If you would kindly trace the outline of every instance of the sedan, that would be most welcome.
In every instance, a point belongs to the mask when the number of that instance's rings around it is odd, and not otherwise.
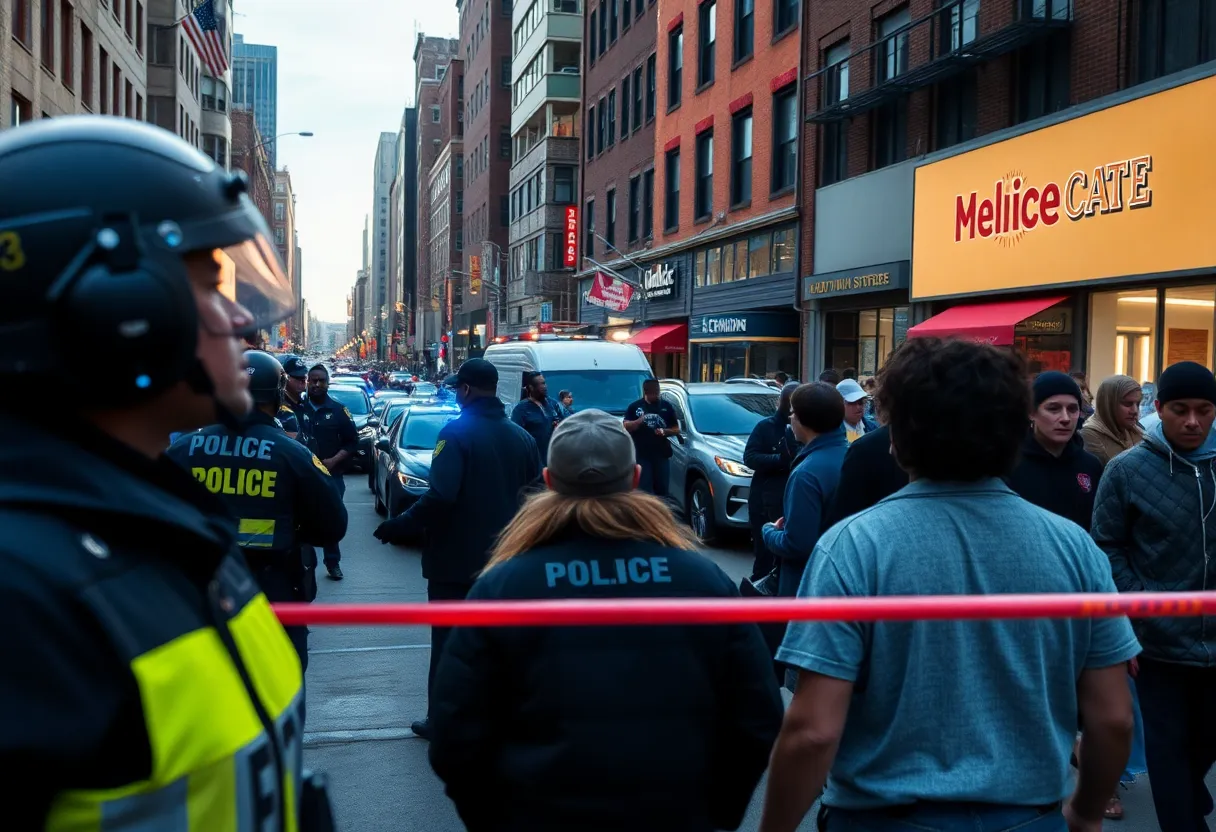
[[[373,412],[384,421],[383,414],[388,404],[407,399],[409,398],[409,394],[403,391],[395,390],[379,390],[372,402]]]
[[[405,510],[428,490],[431,462],[441,428],[459,416],[459,409],[453,406],[437,405],[414,405],[395,422],[388,435],[376,442],[375,475],[375,507],[377,512],[393,517]]]
[[[371,400],[362,388],[343,385],[330,386],[328,393],[330,397],[342,405],[349,411],[358,433],[358,447],[353,465],[355,469],[370,472],[375,439],[375,430],[381,423],[372,410]]]

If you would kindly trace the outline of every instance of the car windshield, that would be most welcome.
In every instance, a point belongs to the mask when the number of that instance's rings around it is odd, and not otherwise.
[[[573,395],[574,410],[598,409],[621,416],[629,404],[641,398],[643,381],[653,377],[651,373],[641,370],[574,370],[544,372],[549,398],[555,402],[561,390],[569,390]]]
[[[366,415],[371,411],[368,398],[365,392],[360,389],[347,386],[331,386],[328,391],[330,397],[344,406],[355,416]]]
[[[759,420],[775,414],[780,397],[778,392],[768,393],[758,390],[754,392],[750,389],[743,392],[694,394],[689,396],[689,406],[693,423],[699,433],[710,435],[729,435],[748,436]]]
[[[438,391],[437,385],[425,382],[419,382],[414,385],[412,396],[419,397],[434,396]]]
[[[409,409],[408,404],[394,402],[386,407],[382,414],[381,423],[386,426],[391,427],[399,415]]]
[[[404,426],[399,439],[399,447],[405,450],[433,450],[437,443],[439,433],[443,426],[458,417],[460,413],[454,412],[446,413],[412,414]]]

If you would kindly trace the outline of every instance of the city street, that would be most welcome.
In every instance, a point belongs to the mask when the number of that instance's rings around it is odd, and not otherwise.
[[[351,832],[400,832],[404,830],[460,832],[463,828],[427,762],[427,745],[408,730],[411,722],[425,714],[429,636],[426,627],[338,627],[313,629],[307,683],[306,766],[328,773],[339,828]],[[339,603],[425,601],[426,592],[416,551],[382,545],[370,535],[379,521],[363,474],[347,477],[350,528],[343,548],[344,582],[321,581],[319,601]],[[1120,823],[1106,823],[1108,829],[1129,832],[1150,832],[1157,829],[1146,781],[1123,792],[1126,819]],[[750,554],[741,548],[707,552],[730,575],[739,578],[750,564]],[[754,830],[758,827],[760,788],[742,830]],[[813,812],[801,829],[814,830]]]

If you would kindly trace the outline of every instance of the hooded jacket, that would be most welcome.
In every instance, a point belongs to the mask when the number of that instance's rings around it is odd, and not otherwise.
[[[1141,442],[1143,438],[1143,431],[1139,425],[1129,430],[1116,430],[1119,421],[1118,404],[1124,396],[1141,389],[1139,384],[1128,376],[1115,376],[1102,383],[1098,390],[1095,413],[1085,420],[1079,431],[1087,451],[1094,455],[1104,466],[1116,456]]]
[[[1106,468],[1096,499],[1092,536],[1110,559],[1115,582],[1120,592],[1184,592],[1216,588],[1208,555],[1216,546],[1216,433],[1211,433],[1198,451],[1182,454],[1172,448],[1159,421],[1149,429],[1144,442],[1113,459]],[[1138,618],[1132,622],[1147,658],[1204,668],[1216,665],[1216,617]]]
[[[1007,484],[1024,499],[1053,513],[1073,521],[1087,531],[1091,528],[1094,503],[1103,469],[1102,462],[1085,450],[1078,434],[1067,444],[1059,457],[1054,456],[1034,438],[1033,431],[1028,431],[1023,443],[1021,461],[1007,479]]]

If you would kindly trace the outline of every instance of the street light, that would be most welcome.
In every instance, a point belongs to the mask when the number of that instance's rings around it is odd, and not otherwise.
[[[284,133],[263,141],[250,148],[251,152],[274,142],[281,138],[293,136],[297,136],[307,138],[314,137],[313,131],[298,131],[292,132]]]

